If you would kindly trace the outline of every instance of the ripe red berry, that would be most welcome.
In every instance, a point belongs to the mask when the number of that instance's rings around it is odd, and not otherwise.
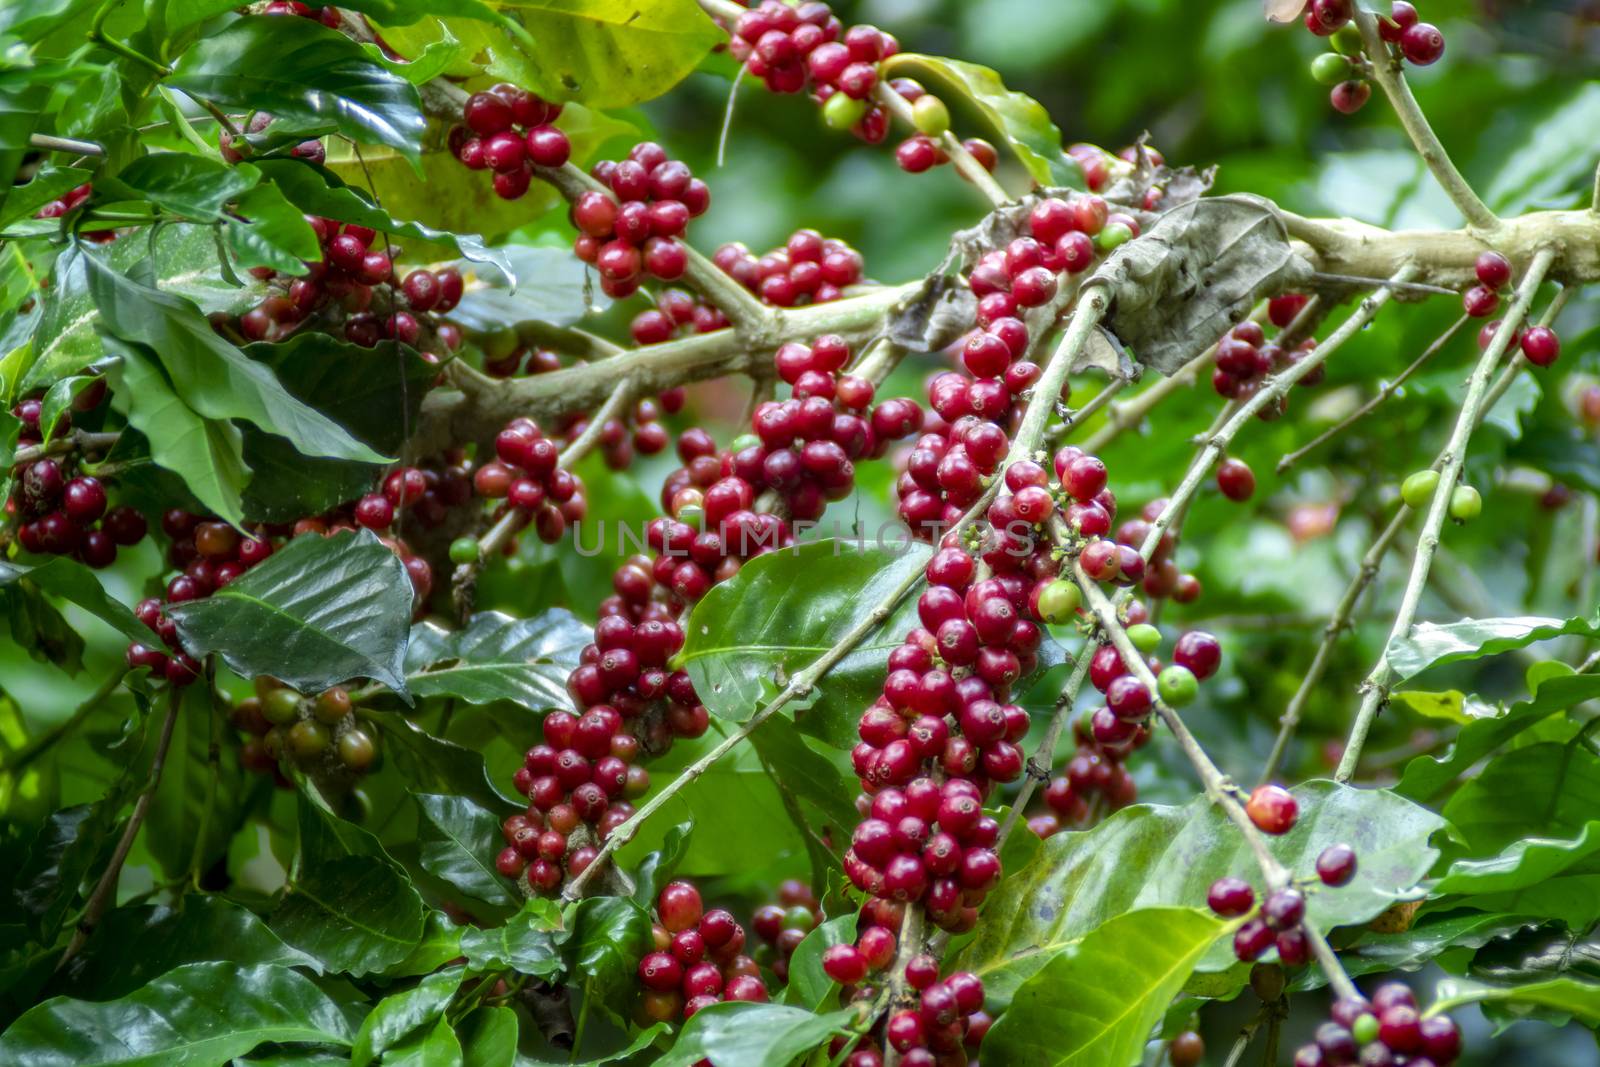
[[[1494,313],[1499,304],[1499,297],[1493,289],[1483,285],[1470,287],[1463,295],[1463,307],[1467,315],[1483,319]]]
[[[835,944],[823,952],[822,965],[825,973],[832,979],[842,985],[854,985],[863,979],[868,971],[866,958],[855,945],[845,944]]]
[[[1524,354],[1529,361],[1537,366],[1548,367],[1556,361],[1560,353],[1560,342],[1556,333],[1548,327],[1536,326],[1530,328],[1522,335],[1521,346]]]
[[[1249,500],[1255,490],[1255,477],[1249,466],[1241,460],[1231,458],[1226,460],[1219,466],[1216,476],[1217,486],[1228,499],[1238,502]]]
[[[1442,33],[1432,24],[1419,22],[1402,31],[1399,41],[1401,51],[1407,61],[1420,66],[1430,65],[1441,57],[1445,48],[1445,43]]]
[[[1347,884],[1355,875],[1357,868],[1357,857],[1352,847],[1346,844],[1340,843],[1329,846],[1320,853],[1316,861],[1316,869],[1319,877],[1324,884],[1335,887]]]
[[[1298,814],[1298,804],[1294,797],[1284,788],[1274,785],[1261,785],[1252,792],[1246,806],[1246,812],[1254,824],[1265,833],[1276,835],[1288,832],[1295,824]]]
[[[1509,260],[1498,252],[1486,251],[1478,256],[1475,262],[1475,272],[1478,279],[1484,286],[1494,290],[1500,290],[1510,281],[1512,270]]]
[[[1249,885],[1241,879],[1230,877],[1224,877],[1214,881],[1208,892],[1208,904],[1215,913],[1224,918],[1236,917],[1247,913],[1254,905],[1254,892]]]

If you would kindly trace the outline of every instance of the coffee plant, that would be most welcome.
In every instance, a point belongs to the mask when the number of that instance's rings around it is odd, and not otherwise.
[[[1600,1005],[1599,719],[1600,249],[1592,6],[1348,0],[1015,6],[708,0],[360,0],[319,8],[292,0],[16,0],[0,7],[0,596],[10,638],[0,651],[0,1064],[656,1065],[739,1067],[1595,1064]],[[1028,70],[1058,115],[959,53],[962,40]]]

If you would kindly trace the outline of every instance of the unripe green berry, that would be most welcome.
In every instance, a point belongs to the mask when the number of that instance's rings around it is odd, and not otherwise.
[[[281,688],[270,691],[261,700],[261,708],[263,716],[272,723],[281,725],[292,721],[297,717],[300,701],[300,695],[291,689]]]
[[[1335,51],[1343,55],[1353,57],[1360,56],[1363,52],[1364,44],[1360,31],[1352,22],[1337,30],[1328,40]]]
[[[949,130],[951,121],[949,111],[943,100],[931,94],[917,98],[912,107],[914,126],[923,134],[936,137]]]
[[[761,445],[761,440],[755,433],[745,433],[738,436],[729,444],[729,453],[736,454],[748,448]]]
[[[1059,624],[1068,622],[1074,617],[1081,606],[1082,594],[1075,582],[1058,579],[1051,582],[1039,595],[1038,606],[1041,617],[1048,623]]]
[[[1366,1045],[1378,1039],[1380,1028],[1379,1020],[1371,1012],[1360,1015],[1355,1021],[1351,1028],[1352,1035],[1359,1044]]]
[[[824,123],[830,128],[841,131],[849,130],[865,115],[868,106],[865,101],[853,99],[842,92],[835,92],[824,104],[821,112]]]
[[[1193,701],[1198,693],[1198,682],[1193,673],[1187,668],[1174,664],[1163,669],[1158,678],[1158,688],[1161,699],[1171,707],[1181,707]]]
[[[1114,222],[1106,225],[1095,238],[1096,245],[1101,249],[1107,251],[1114,249],[1132,238],[1133,234],[1127,225],[1119,222]]]
[[[337,749],[340,760],[351,770],[358,772],[365,770],[372,763],[376,753],[376,748],[371,738],[364,731],[357,729],[350,729],[340,736],[337,743]]]
[[[338,722],[351,713],[352,702],[348,693],[344,688],[336,686],[325,691],[316,698],[313,705],[313,714],[318,721],[331,725]]]
[[[1439,472],[1430,469],[1415,472],[1406,478],[1401,487],[1401,497],[1406,504],[1414,509],[1421,509],[1427,506],[1437,487],[1440,479]]]
[[[1334,85],[1349,78],[1352,65],[1347,57],[1334,53],[1324,53],[1319,55],[1312,61],[1310,69],[1313,79],[1324,85]]]
[[[1481,496],[1475,488],[1467,485],[1459,485],[1453,491],[1449,506],[1449,515],[1458,522],[1468,522],[1478,517],[1482,509]]]
[[[520,337],[515,327],[507,326],[492,332],[483,338],[481,345],[487,358],[491,360],[503,360],[513,354],[521,344]]]
[[[815,914],[809,909],[799,904],[788,908],[785,912],[782,925],[784,929],[794,929],[808,931],[815,927]]]
[[[296,756],[303,759],[320,755],[329,745],[331,738],[326,727],[313,720],[302,720],[289,729],[286,738],[289,749]]]
[[[1156,650],[1161,645],[1161,633],[1157,627],[1148,623],[1142,623],[1127,627],[1127,634],[1130,640],[1139,651],[1148,655]]]
[[[480,560],[481,550],[477,539],[470,536],[464,536],[453,541],[449,548],[449,557],[452,563],[459,565],[476,564]]]

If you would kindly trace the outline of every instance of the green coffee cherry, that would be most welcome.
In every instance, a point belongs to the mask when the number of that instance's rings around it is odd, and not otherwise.
[[[1174,664],[1163,669],[1158,677],[1158,688],[1161,699],[1172,708],[1180,707],[1192,702],[1198,694],[1198,680],[1188,668]]]
[[[1312,62],[1310,68],[1313,79],[1323,85],[1334,85],[1348,79],[1353,65],[1347,57],[1334,53],[1324,53],[1317,56]]]
[[[332,740],[327,727],[313,720],[302,720],[289,729],[286,738],[289,749],[299,758],[309,758],[319,755],[326,750]]]
[[[376,748],[371,737],[361,729],[349,729],[338,738],[337,747],[339,758],[349,770],[357,772],[363,771],[370,766],[376,755]]]
[[[1459,485],[1453,491],[1449,506],[1449,515],[1458,522],[1469,522],[1481,515],[1482,507],[1481,497],[1476,489],[1467,485]]]
[[[520,337],[515,327],[509,326],[494,331],[485,336],[481,342],[486,358],[492,361],[505,359],[515,352],[521,344]]]
[[[1362,54],[1364,46],[1360,31],[1353,23],[1349,23],[1337,31],[1329,38],[1329,42],[1335,51],[1345,56],[1356,57]]]
[[[785,911],[782,925],[783,929],[792,929],[808,931],[814,927],[816,922],[815,915],[810,909],[800,905],[795,905]]]
[[[936,137],[949,130],[951,121],[948,108],[941,99],[931,94],[920,96],[912,106],[914,126],[923,134]]]
[[[1377,1039],[1380,1029],[1380,1025],[1377,1017],[1369,1012],[1361,1015],[1356,1019],[1351,1028],[1352,1035],[1359,1044],[1366,1045]]]
[[[1096,245],[1101,249],[1107,251],[1114,249],[1132,238],[1132,231],[1126,224],[1118,222],[1108,224],[1103,228],[1095,239]]]
[[[729,445],[730,454],[736,454],[748,448],[760,445],[762,440],[754,433],[746,433],[738,436]]]
[[[1048,584],[1041,592],[1038,599],[1038,610],[1040,615],[1047,623],[1060,624],[1071,621],[1081,606],[1082,600],[1081,592],[1075,582],[1058,579]]]
[[[475,564],[480,560],[481,550],[478,540],[470,536],[464,536],[453,541],[449,548],[449,557],[452,563],[459,565]]]
[[[858,123],[866,113],[868,105],[865,101],[853,99],[842,92],[834,92],[822,106],[822,117],[825,124],[831,129],[843,131],[848,130]]]
[[[1415,472],[1406,478],[1401,487],[1401,497],[1406,504],[1414,509],[1421,509],[1427,506],[1437,488],[1440,478],[1438,471],[1429,469]]]
[[[1147,654],[1153,653],[1161,645],[1161,633],[1157,627],[1148,623],[1143,623],[1129,626],[1126,632],[1131,641],[1140,652]]]
[[[289,688],[274,689],[261,698],[262,714],[269,722],[279,725],[293,721],[297,717],[300,701],[299,694]]]

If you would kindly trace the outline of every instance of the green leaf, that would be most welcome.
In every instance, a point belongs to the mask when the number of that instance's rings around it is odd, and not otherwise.
[[[375,1005],[363,1020],[351,1048],[350,1067],[363,1067],[378,1055],[441,1017],[460,986],[465,974],[465,968],[451,967],[423,977],[417,985],[385,997]]]
[[[1595,147],[1589,134],[1600,120],[1600,85],[1587,83],[1576,86],[1564,100],[1543,114],[1524,116],[1517,126],[1520,142],[1501,142],[1503,148],[1495,154],[1501,166],[1488,183],[1484,199],[1496,212],[1513,215],[1534,206],[1576,206],[1588,191],[1597,160]]]
[[[847,777],[844,767],[810,747],[794,725],[785,719],[773,717],[751,734],[750,741],[780,791],[815,808],[817,816],[800,809],[795,828],[804,835],[830,835],[834,842],[843,843],[861,817],[854,804],[856,788],[853,776]],[[831,851],[843,852],[841,843]]]
[[[1200,908],[1142,908],[1114,917],[1050,958],[1048,963],[1021,986],[984,1041],[984,1055],[999,1062],[1081,1067],[1122,1066],[1139,1062],[1149,1034],[1201,959],[1230,926]]]
[[[478,705],[508,699],[531,711],[573,707],[565,685],[568,674],[578,665],[578,653],[592,640],[592,631],[564,608],[552,608],[532,618],[519,619],[497,612],[478,612],[459,630],[446,630],[428,621],[413,627],[405,661],[406,682],[417,696],[453,696]]]
[[[1139,908],[1203,906],[1210,883],[1225,874],[1241,877],[1261,888],[1256,858],[1233,825],[1202,796],[1181,807],[1135,805],[1117,812],[1089,831],[1054,835],[1042,844],[1031,864],[1007,875],[991,895],[972,941],[955,962],[982,977],[992,1004],[1002,1006],[1021,982],[1041,968],[1053,953],[1113,917]],[[1271,851],[1297,876],[1311,875],[1317,855],[1331,843],[1349,843],[1360,856],[1357,876],[1337,893],[1308,894],[1307,914],[1323,929],[1365,922],[1411,893],[1438,855],[1427,843],[1444,821],[1437,815],[1384,790],[1356,789],[1323,780],[1305,783],[1294,790],[1301,814],[1293,830],[1270,840]],[[1223,969],[1234,961],[1224,949],[1202,963],[1203,970]]]
[[[930,55],[900,53],[885,60],[881,67],[883,78],[907,76],[917,79],[950,104],[967,103],[979,113],[1004,145],[1009,147],[1034,180],[1043,186],[1085,189],[1081,168],[1062,149],[1060,131],[1042,105],[1028,95],[1007,89],[997,72],[979,65]]]
[[[369,531],[295,538],[264,561],[208,598],[171,606],[169,612],[186,646],[196,656],[218,652],[231,669],[248,679],[269,674],[303,692],[315,693],[353,678],[372,678],[406,696],[402,665],[413,593],[400,560]]]
[[[842,1032],[856,1015],[848,1010],[822,1015],[780,1003],[723,1002],[708,1006],[695,1014],[683,1027],[672,1049],[656,1061],[656,1067],[686,1067],[702,1059],[740,1067],[786,1067],[800,1056],[826,1043],[834,1034]]]
[[[216,222],[222,218],[224,206],[256,186],[261,173],[248,164],[229,166],[216,159],[183,152],[156,152],[138,158],[111,178],[99,179],[95,191],[111,197],[148,201],[169,212],[200,222]]]
[[[145,841],[152,857],[172,880],[182,880],[188,872],[193,859],[202,873],[226,855],[230,841],[242,821],[251,795],[239,760],[239,747],[222,739],[232,737],[232,729],[225,723],[226,710],[217,707],[206,686],[197,684],[184,691],[172,741],[172,748],[147,816]],[[216,758],[214,774],[209,759],[215,742]]]
[[[399,868],[382,857],[350,856],[315,865],[291,886],[290,892],[270,918],[271,929],[284,941],[320,960],[329,970],[359,975],[379,973],[407,958],[420,941],[424,931],[424,908],[419,894]]]
[[[307,262],[322,260],[322,251],[318,239],[301,211],[288,201],[276,186],[262,185],[248,191],[238,199],[235,212],[239,217],[228,219],[224,234],[226,246],[237,268],[269,267],[283,274],[302,275],[308,272]]]
[[[659,891],[681,864],[687,853],[693,827],[691,822],[683,822],[669,828],[663,836],[661,846],[644,857],[633,870],[634,891],[630,896],[642,907],[648,910],[653,907]]]
[[[464,1067],[512,1067],[515,1059],[519,1030],[517,1016],[510,1007],[497,1006],[493,1007],[480,1007],[467,1016],[456,1029],[461,1042]]]
[[[424,869],[469,897],[502,908],[514,908],[516,901],[506,880],[493,866],[494,855],[503,847],[500,821],[494,814],[464,796],[421,794],[415,797],[422,816],[418,831],[421,864]]]
[[[509,262],[516,283],[514,291],[508,279],[486,274],[478,279],[485,284],[467,290],[458,305],[447,314],[452,321],[480,334],[526,323],[542,323],[558,326],[566,326],[610,305],[610,300],[598,291],[588,279],[586,266],[565,248],[507,246],[502,250]]]
[[[489,775],[483,755],[477,751],[433,735],[401,714],[376,712],[385,730],[385,740],[402,774],[414,791],[451,794],[468,797],[485,809],[504,812],[509,805],[524,806],[527,799],[501,789],[497,781]]]
[[[242,491],[251,474],[242,456],[242,437],[238,428],[229,421],[204,418],[182,400],[147,348],[106,337],[105,347],[120,357],[105,370],[112,393],[112,405],[147,439],[152,460],[178,476],[198,501],[215,514],[237,525],[243,522]]]
[[[196,42],[180,58],[166,84],[224,107],[268,111],[278,118],[313,123],[331,120],[342,134],[364,144],[384,144],[415,160],[426,125],[416,88],[369,58],[356,42],[311,20],[249,15]]]
[[[443,39],[429,43],[420,53],[407,62],[394,62],[375,44],[369,43],[362,45],[369,57],[393,73],[405,79],[414,85],[421,85],[443,75],[465,52],[464,46],[449,33],[448,29],[443,30]]]
[[[1519,617],[1466,619],[1451,624],[1418,623],[1407,637],[1393,640],[1386,651],[1387,662],[1402,681],[1435,666],[1493,655],[1524,647],[1535,642],[1565,635],[1600,636],[1600,616],[1590,618],[1561,619],[1538,617]]]
[[[725,35],[692,0],[658,0],[642,7],[622,0],[508,0],[502,8],[516,15],[539,45],[538,60],[530,67],[535,79],[524,86],[550,100],[577,100],[591,107],[614,108],[649,100],[665,93],[695,69],[713,48],[725,41]]]
[[[81,253],[88,268],[89,287],[107,330],[119,337],[153,349],[172,378],[173,389],[191,409],[210,420],[239,419],[288,438],[302,454],[378,463],[388,460],[351,437],[342,427],[290,395],[266,365],[248,358],[237,348],[218,337],[198,307],[182,297],[152,288],[117,272],[93,254]]]
[[[462,932],[461,948],[469,969],[475,973],[509,969],[546,980],[554,980],[564,969],[559,945],[566,939],[560,912],[552,900],[535,898],[527,901],[519,911],[498,928],[468,928]]]
[[[271,965],[242,966],[231,963],[202,963],[180,966],[120,999],[98,1002],[56,997],[27,1011],[0,1036],[0,1061],[39,1067],[99,1067],[103,1065],[176,1066],[221,1064],[268,1041],[347,1045],[350,1039],[349,1024],[334,1002],[305,977],[286,967]]]
[[[81,953],[69,963],[60,978],[62,988],[87,999],[102,1000],[125,996],[155,978],[179,966],[225,958],[227,963],[238,966],[276,964],[321,970],[318,960],[287,945],[252,912],[217,895],[190,894],[180,897],[174,906],[156,905],[116,908],[105,915]]]
[[[4,207],[25,154],[29,149],[29,139],[39,123],[43,109],[50,96],[50,87],[29,77],[25,73],[7,72],[9,76],[0,78],[0,209]]]
[[[1408,691],[1390,695],[1389,705],[1403,708],[1423,717],[1464,725],[1477,720],[1497,717],[1499,709],[1458,690],[1449,690],[1441,692]]]
[[[46,165],[39,169],[28,183],[10,188],[9,197],[0,198],[4,206],[0,211],[0,229],[17,220],[31,217],[46,204],[93,178],[93,171],[84,168]]]
[[[1393,933],[1364,933],[1356,944],[1339,949],[1341,961],[1351,976],[1402,970],[1413,971],[1435,964],[1453,971],[1463,968],[1472,951],[1493,940],[1510,935],[1524,927],[1539,922],[1535,917],[1467,911],[1449,915],[1427,914],[1406,931]],[[1319,968],[1309,968],[1296,985],[1308,988],[1324,985],[1325,977]],[[1452,960],[1459,961],[1460,967],[1450,965]]]
[[[292,159],[260,160],[256,165],[265,179],[276,187],[303,212],[347,223],[355,223],[382,232],[441,245],[470,260],[490,263],[509,274],[512,269],[502,250],[486,248],[481,238],[469,233],[443,231],[414,222],[396,220],[386,211],[373,203],[370,196],[348,185],[332,172],[303,161]]]
[[[382,1058],[383,1067],[460,1067],[462,1060],[460,1044],[448,1020],[442,1018],[426,1034],[414,1036],[391,1050]]]
[[[876,545],[857,551],[838,541],[827,540],[754,557],[732,579],[715,585],[696,606],[686,627],[686,642],[679,659],[709,712],[732,723],[745,722],[793,676],[827,651],[909,575],[924,568],[930,553],[920,545],[899,552]],[[842,749],[856,744],[856,721],[861,710],[877,697],[885,672],[885,657],[916,622],[916,598],[908,595],[884,624],[833,667],[815,703],[795,715],[800,728]]]
[[[589,897],[572,904],[564,914],[564,926],[571,932],[562,948],[567,969],[583,986],[587,996],[605,1000],[634,985],[637,963],[652,946],[651,921],[647,912],[632,900],[618,897]]]
[[[1460,731],[1453,746],[1441,757],[1419,756],[1408,763],[1396,788],[1397,792],[1419,802],[1429,800],[1458,776],[1498,747],[1546,718],[1600,695],[1600,676],[1569,673],[1541,679],[1533,689],[1532,699],[1515,704],[1501,716],[1468,722]]]
[[[1564,978],[1513,986],[1496,986],[1464,979],[1448,978],[1439,982],[1435,990],[1435,999],[1425,1014],[1443,1014],[1468,1004],[1497,1004],[1513,1017],[1554,1010],[1578,1019],[1588,1026],[1600,1025],[1600,984]]]
[[[407,346],[360,347],[316,331],[303,331],[282,344],[256,343],[244,348],[245,355],[269,368],[290,395],[336,421],[361,443],[382,454],[396,454],[417,424],[423,400],[439,370]],[[301,455],[283,438],[250,428],[244,435],[244,457],[254,473],[243,499],[247,516],[264,521],[287,521],[330,509],[373,488],[383,471],[382,465]]]
[[[814,1011],[820,1010],[839,986],[822,970],[822,956],[826,949],[841,943],[855,943],[858,914],[851,912],[826,921],[807,934],[794,951],[789,960],[788,982],[782,997],[782,1002]]]
[[[0,598],[6,597],[9,587],[24,581],[50,595],[74,604],[104,622],[131,641],[152,644],[159,642],[157,636],[133,615],[132,611],[108,594],[93,571],[75,560],[65,557],[57,557],[33,567],[0,559]]]

